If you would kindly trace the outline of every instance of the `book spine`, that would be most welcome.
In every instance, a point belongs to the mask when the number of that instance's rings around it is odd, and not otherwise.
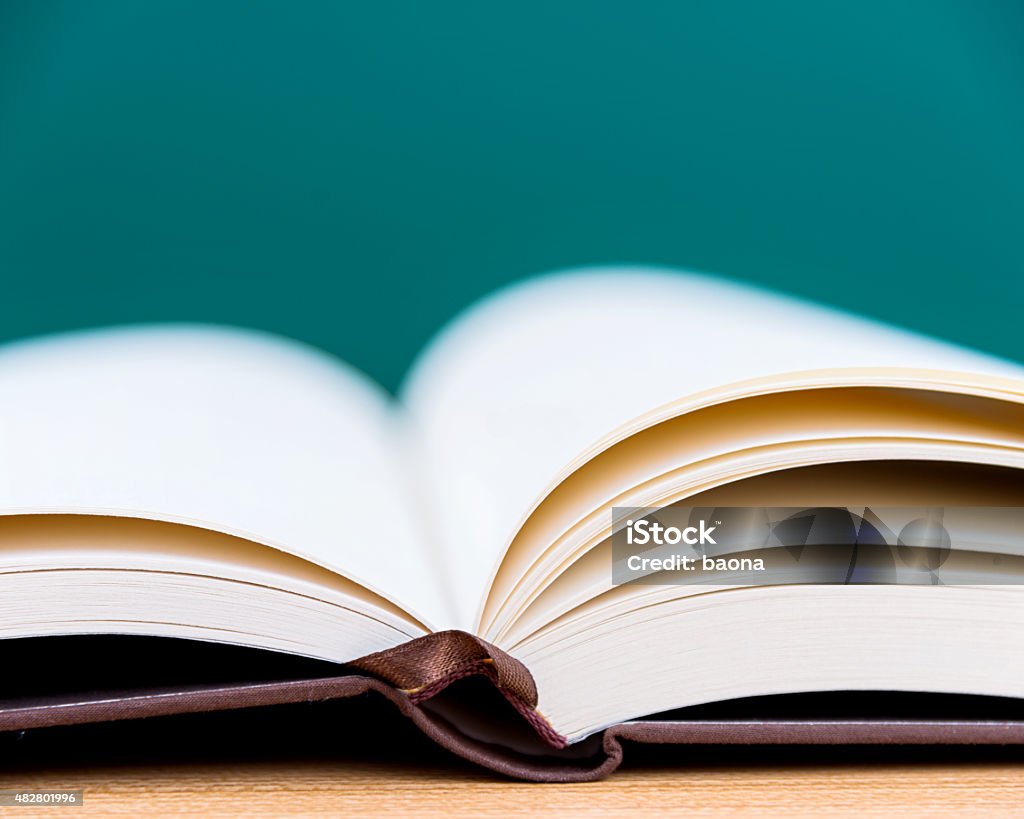
[[[554,730],[538,709],[538,695],[535,681],[527,668],[519,661],[482,639],[464,631],[450,630],[424,636],[387,650],[368,655],[346,665],[388,683],[409,697],[412,705],[419,705],[439,693],[458,680],[473,676],[486,677],[548,745],[557,749],[565,748],[569,742]]]

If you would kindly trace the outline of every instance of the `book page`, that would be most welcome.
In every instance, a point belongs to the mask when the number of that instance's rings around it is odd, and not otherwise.
[[[0,514],[81,512],[141,517],[190,523],[258,541],[301,556],[363,584],[429,624],[447,619],[436,562],[424,551],[403,468],[394,406],[383,390],[349,367],[306,346],[254,332],[195,326],[158,326],[76,333],[0,348],[0,463]]]
[[[738,381],[796,371],[856,367],[911,367],[1022,377],[1024,369],[1010,363],[812,304],[706,276],[648,269],[607,269],[544,277],[493,296],[454,323],[426,350],[403,389],[423,484],[433,492],[436,533],[460,596],[459,627],[476,628],[482,598],[498,562],[524,516],[574,459],[613,430],[655,408],[693,394]]]

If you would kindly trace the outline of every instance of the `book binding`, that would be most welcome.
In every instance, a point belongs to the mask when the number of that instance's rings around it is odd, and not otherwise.
[[[621,765],[628,743],[712,745],[1013,745],[1024,744],[1024,720],[792,720],[636,720],[610,727],[586,746],[587,754],[576,753],[537,710],[537,687],[525,665],[481,639],[465,632],[449,631],[429,635],[348,663],[342,675],[312,679],[113,692],[0,702],[0,731],[20,731],[49,727],[341,699],[368,694],[379,695],[440,746],[461,757],[496,772],[519,779],[554,782],[579,782],[605,778]],[[531,729],[547,752],[528,753],[468,735],[431,705],[431,701],[457,681],[470,677],[481,678],[494,687]]]

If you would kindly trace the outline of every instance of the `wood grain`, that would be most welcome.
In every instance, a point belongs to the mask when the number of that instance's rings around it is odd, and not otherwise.
[[[361,815],[382,816],[501,816],[530,814],[616,816],[716,816],[743,813],[783,813],[791,817],[831,815],[876,816],[970,814],[983,813],[990,817],[1024,815],[1024,767],[1018,764],[894,765],[850,768],[827,766],[623,770],[606,782],[572,785],[538,785],[512,782],[462,768],[393,766],[349,761],[336,763],[321,761],[306,762],[82,768],[0,775],[1,788],[84,788],[84,809],[6,809],[16,816],[50,815],[71,810],[69,815],[130,816],[148,815],[263,816]]]

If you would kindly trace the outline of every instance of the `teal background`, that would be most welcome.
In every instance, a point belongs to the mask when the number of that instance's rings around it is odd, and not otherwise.
[[[648,262],[701,269],[811,297],[1019,359],[1024,358],[1020,313],[1024,302],[1024,5],[1013,2],[579,2],[455,3],[60,1],[0,3],[0,340],[69,328],[153,320],[202,320],[263,328],[305,340],[341,355],[394,389],[418,349],[458,309],[506,282],[550,269],[591,263]]]

